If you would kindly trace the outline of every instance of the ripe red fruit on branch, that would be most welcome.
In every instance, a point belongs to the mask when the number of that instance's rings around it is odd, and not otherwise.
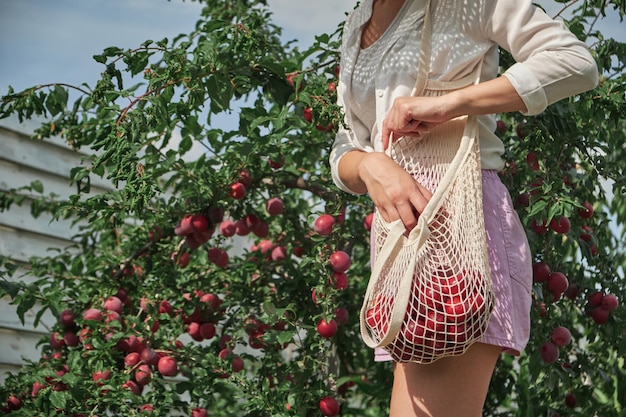
[[[200,336],[204,339],[209,340],[207,339],[211,339],[215,336],[216,332],[216,325],[210,322],[206,322],[201,324],[198,331]]]
[[[274,197],[274,198],[269,199],[266,204],[266,210],[270,216],[277,216],[281,214],[284,208],[284,203],[282,199],[278,197]]]
[[[191,412],[191,417],[207,417],[207,411],[205,408],[201,408],[198,407],[194,408],[193,408]]]
[[[200,341],[204,340],[204,339],[200,333],[200,328],[201,324],[198,322],[191,322],[187,324],[187,326],[186,331],[192,339],[196,341]]]
[[[579,236],[581,240],[585,241],[586,242],[591,242],[593,234],[593,230],[590,226],[585,225],[581,227],[581,232]]]
[[[505,133],[508,129],[508,128],[507,124],[503,121],[499,119],[496,122],[496,131],[501,135]]]
[[[346,308],[342,307],[337,307],[334,311],[335,315],[335,319],[338,325],[344,325],[348,323],[349,319],[349,312]]]
[[[293,87],[295,88],[297,83],[297,79],[300,73],[301,74],[303,73],[301,72],[293,72],[286,74],[286,79],[288,84]],[[299,92],[303,90],[305,86],[305,81],[306,80],[302,79],[300,81],[298,90]]]
[[[607,322],[610,316],[610,311],[601,306],[596,306],[598,307],[595,307],[591,310],[590,315],[594,322],[599,325],[604,324]]]
[[[336,334],[337,330],[337,322],[333,319],[327,321],[323,318],[319,320],[317,326],[317,330],[320,335],[325,338],[331,338]]]
[[[565,403],[567,407],[571,408],[575,408],[577,403],[577,399],[576,395],[572,393],[568,393],[565,398]]]
[[[226,237],[231,237],[235,235],[236,231],[236,225],[234,221],[230,219],[227,219],[220,223],[219,229],[221,234]]]
[[[65,346],[65,342],[62,336],[57,332],[54,332],[50,334],[49,339],[49,343],[51,348],[57,350],[61,349]]]
[[[252,183],[251,177],[250,176],[248,170],[244,169],[245,170],[240,171],[239,177],[237,181],[238,182],[242,184],[246,187],[249,187]]]
[[[619,300],[615,294],[607,294],[603,296],[601,304],[603,308],[604,308],[609,311],[614,311],[618,308],[619,304]]]
[[[547,364],[551,364],[557,360],[559,355],[559,349],[557,345],[552,342],[545,342],[541,347],[541,352],[540,350],[542,360]]]
[[[224,268],[228,265],[229,259],[228,253],[222,249],[218,248],[211,248],[207,250],[208,260],[213,263],[220,268]]]
[[[273,248],[270,256],[273,261],[278,262],[283,261],[287,256],[287,248],[284,246],[277,246]]]
[[[193,215],[190,220],[190,226],[193,233],[202,233],[206,232],[209,228],[210,223],[208,218],[204,215],[199,213]]]
[[[603,293],[599,291],[595,291],[589,295],[587,301],[587,305],[590,307],[596,307],[601,305],[604,297]]]
[[[547,282],[547,289],[553,294],[555,299],[560,298],[562,294],[566,291],[569,285],[569,282],[566,276],[561,272],[552,272],[549,276]]]
[[[319,234],[324,236],[331,235],[335,220],[332,215],[326,214],[322,214],[315,220],[314,225],[314,230]]]
[[[583,202],[582,205],[583,207],[577,210],[580,217],[584,219],[588,219],[592,217],[594,213],[594,209],[592,204],[588,202]]]
[[[231,364],[233,372],[237,373],[243,370],[245,365],[243,358],[239,356],[235,356],[232,360]]]
[[[102,321],[103,316],[101,311],[97,309],[93,308],[90,308],[83,313],[83,319],[89,321]]]
[[[303,112],[303,116],[306,121],[310,123],[312,123],[313,115],[312,110],[310,107],[306,107]]]
[[[550,222],[550,228],[556,232],[557,233],[561,234],[565,234],[570,230],[571,226],[570,220],[565,216],[562,216],[557,219],[558,218],[553,218]]]
[[[169,356],[162,356],[158,361],[157,368],[160,373],[165,376],[175,376],[178,372],[178,367],[176,359]]]
[[[244,198],[246,194],[246,187],[243,183],[239,182],[237,182],[230,185],[229,184],[228,192],[229,196],[234,199],[239,200]]]
[[[331,283],[335,289],[341,290],[345,290],[348,286],[348,279],[347,274],[344,273],[346,272],[333,272],[331,279]]]
[[[275,170],[277,170],[283,167],[285,162],[285,158],[283,154],[281,153],[278,160],[270,158],[268,162],[271,168]]]
[[[235,233],[240,236],[245,236],[249,234],[250,230],[246,224],[246,223],[245,219],[241,219],[236,221],[235,226]]]
[[[545,218],[542,222],[537,219],[533,219],[531,223],[531,227],[534,232],[541,235],[546,234],[548,230],[547,220]]]
[[[351,265],[351,261],[349,256],[346,252],[342,251],[336,251],[330,255],[329,262],[331,267],[333,271],[341,273],[347,271]]]
[[[571,340],[571,332],[566,327],[562,326],[558,326],[553,329],[551,335],[551,339],[554,344],[560,347],[563,347],[569,344]]]
[[[15,395],[10,395],[8,399],[7,400],[7,406],[10,411],[16,411],[22,408],[23,407],[23,403],[21,399]]]
[[[142,386],[147,384],[151,381],[152,377],[152,372],[149,366],[145,364],[143,364],[138,366],[134,374],[135,380],[137,384],[142,385]]]
[[[140,353],[140,357],[142,361],[142,362],[148,365],[156,365],[159,359],[157,355],[156,351],[151,348],[144,348]]]
[[[124,365],[127,367],[131,367],[131,368],[137,365],[141,360],[140,354],[137,352],[130,352],[125,356],[124,361]]]
[[[263,220],[260,220],[257,224],[252,231],[256,236],[260,238],[264,238],[268,236],[269,234],[269,226],[267,222]]]
[[[363,225],[366,230],[370,231],[372,226],[374,214],[373,213],[368,213],[364,219],[363,224]]]
[[[117,297],[115,296],[109,296],[105,301],[103,305],[104,309],[109,311],[113,311],[118,313],[122,313],[123,304],[121,300]]]
[[[534,151],[529,151],[526,157],[526,162],[528,167],[533,171],[538,171],[540,168],[539,162],[536,155]]]
[[[326,396],[321,399],[319,403],[319,408],[321,412],[324,416],[331,417],[337,416],[339,412],[340,408],[338,401],[334,397]]]
[[[571,300],[575,300],[578,296],[580,289],[579,285],[574,283],[571,283],[568,287],[564,294],[565,296]]]
[[[174,233],[178,236],[185,236],[191,233],[192,233],[191,222],[192,215],[185,215],[176,226],[174,230]]]
[[[69,310],[63,310],[60,314],[59,318],[59,322],[62,327],[67,329],[71,328],[75,325],[74,316],[72,311],[68,309]]]
[[[81,342],[77,334],[73,331],[67,330],[69,331],[65,331],[63,335],[63,339],[66,345],[72,347],[79,346],[77,345]]]
[[[161,240],[163,238],[164,234],[163,230],[159,225],[155,225],[149,230],[148,235],[148,237],[151,242],[157,242]]]
[[[533,264],[533,282],[538,283],[546,282],[551,272],[549,265],[545,262],[541,261]]]

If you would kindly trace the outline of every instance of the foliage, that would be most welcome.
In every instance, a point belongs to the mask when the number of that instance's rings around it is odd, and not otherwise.
[[[391,383],[390,363],[375,363],[359,337],[358,312],[369,274],[369,233],[364,221],[373,208],[367,198],[338,193],[331,180],[327,161],[335,127],[342,121],[334,101],[340,31],[319,37],[305,52],[283,42],[263,0],[207,1],[194,29],[171,40],[147,41],[135,49],[108,48],[93,58],[105,68],[95,86],[42,85],[1,97],[0,118],[15,114],[22,120],[42,116],[49,120],[36,131],[36,141],[56,136],[91,155],[70,174],[77,192],[65,202],[46,198],[39,182],[29,186],[42,194],[36,212],[50,211],[58,219],[73,219],[82,225],[71,247],[22,265],[9,258],[0,259],[0,294],[11,297],[22,319],[27,310],[50,311],[59,319],[42,343],[42,359],[9,376],[0,390],[6,413],[18,416],[174,415],[199,416],[203,408],[212,416],[319,416],[319,400],[327,395],[340,401],[342,416],[386,416]],[[507,147],[507,168],[500,174],[511,190],[531,242],[534,258],[565,274],[570,286],[565,294],[554,294],[544,281],[534,285],[533,333],[527,350],[520,358],[502,357],[486,403],[488,416],[622,415],[626,406],[625,342],[620,331],[626,318],[623,307],[610,312],[605,324],[597,324],[587,297],[597,291],[624,299],[624,230],[618,227],[626,218],[624,167],[626,45],[605,37],[594,26],[609,6],[624,16],[625,1],[574,1],[564,5],[574,11],[567,24],[590,45],[604,76],[597,90],[557,103],[539,116],[503,115],[498,130]],[[557,325],[569,328],[572,338],[552,364],[543,360],[539,351]],[[330,267],[329,256],[338,249],[350,254],[349,285]],[[349,318],[331,338],[321,337],[316,326],[321,319],[340,321],[339,306],[348,310]],[[570,231],[537,233],[531,222],[568,217]],[[330,236],[316,232],[312,223],[322,214],[331,214],[335,220]],[[1,192],[2,210],[22,203],[21,189]],[[104,194],[90,195],[92,178],[105,177],[113,186]],[[174,357],[178,366],[173,374],[155,364],[153,357]],[[280,198],[285,208],[278,215],[265,206],[271,198]],[[593,204],[593,216],[577,214],[585,202]],[[238,118],[237,126],[221,127],[223,117]],[[577,396],[575,407],[566,406],[566,394]],[[511,60],[503,53],[503,67]]]

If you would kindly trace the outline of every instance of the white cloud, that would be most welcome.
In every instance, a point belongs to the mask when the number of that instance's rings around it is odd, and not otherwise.
[[[270,10],[273,14],[273,22],[284,29],[284,36],[289,40],[297,38],[300,40],[300,45],[305,47],[309,45],[313,42],[315,36],[324,33],[331,33],[335,31],[340,23],[344,21],[347,13],[353,9],[356,4],[356,0],[318,0],[314,1],[310,0],[305,1],[299,0],[268,0]]]

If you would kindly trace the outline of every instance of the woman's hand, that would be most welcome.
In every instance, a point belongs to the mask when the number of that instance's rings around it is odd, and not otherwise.
[[[491,80],[470,86],[439,96],[421,96],[397,97],[383,122],[382,135],[382,142],[385,150],[393,139],[406,136],[419,138],[437,125],[462,115],[478,115],[519,111],[526,113],[527,107],[507,77],[503,76]]]
[[[374,152],[365,154],[360,162],[358,170],[360,178],[366,186],[369,195],[384,220],[390,223],[400,218],[408,231],[416,227],[418,215],[423,211],[432,195],[429,191],[416,181],[401,167],[385,154],[380,152]]]
[[[399,97],[395,99],[391,108],[383,121],[382,138],[384,149],[386,149],[393,140],[404,136],[409,137],[419,138],[428,133],[434,127],[450,119],[444,110],[446,100],[442,97],[411,97]]]

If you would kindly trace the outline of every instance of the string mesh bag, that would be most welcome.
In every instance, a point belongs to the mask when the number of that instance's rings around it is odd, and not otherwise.
[[[460,355],[484,334],[493,308],[494,298],[487,250],[482,199],[482,180],[476,116],[462,116],[437,126],[420,140],[413,138],[400,138],[389,146],[387,153],[433,194],[426,207],[418,218],[417,226],[408,233],[400,219],[388,224],[376,211],[373,220],[374,246],[374,264],[360,313],[362,339],[370,347],[383,347],[396,362],[430,363],[446,356]],[[479,64],[471,75],[455,82],[423,81],[423,86],[417,85],[414,92],[426,96],[442,95],[477,81],[481,69]]]

